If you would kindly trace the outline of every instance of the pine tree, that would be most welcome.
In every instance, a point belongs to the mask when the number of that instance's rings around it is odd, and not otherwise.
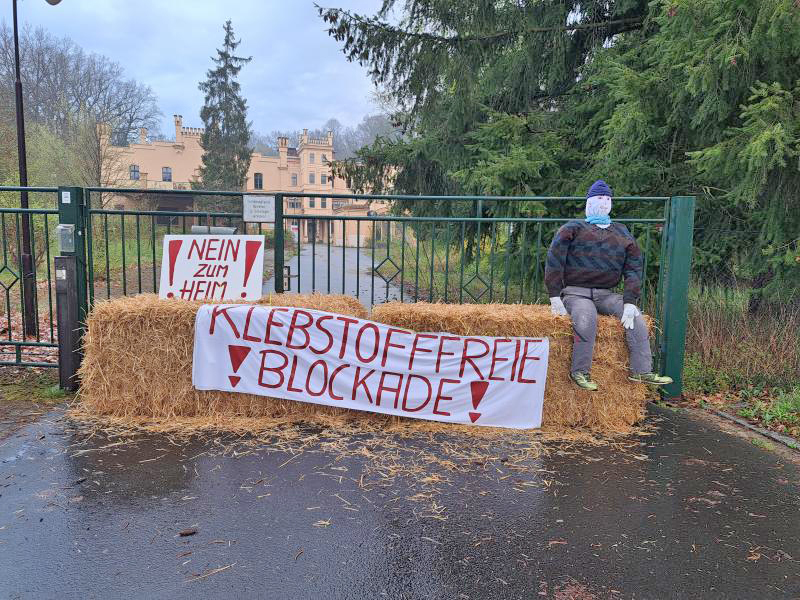
[[[241,41],[235,39],[231,20],[224,24],[225,37],[222,48],[217,50],[218,56],[214,60],[215,67],[207,71],[207,79],[199,84],[199,89],[206,94],[200,115],[205,127],[201,140],[203,150],[202,163],[200,170],[200,186],[205,189],[236,191],[243,189],[251,159],[251,125],[247,120],[247,102],[242,96],[237,77],[243,65],[250,61],[251,57],[241,57],[234,54]]]
[[[800,11],[795,0],[516,0],[405,0],[384,0],[382,9],[372,18],[337,9],[319,10],[332,36],[342,43],[344,55],[368,68],[375,82],[400,109],[394,120],[405,125],[405,137],[380,141],[359,151],[353,160],[335,164],[336,171],[357,187],[377,189],[390,180],[396,192],[418,194],[581,195],[594,178],[610,179],[617,195],[698,195],[694,260],[695,273],[704,281],[752,283],[751,308],[774,301],[796,301],[800,293]],[[396,208],[446,214],[452,205],[417,204]],[[632,204],[615,208],[617,216],[642,216]],[[397,26],[385,21],[392,8],[402,12]],[[504,215],[509,207],[493,202],[487,213],[497,208]]]

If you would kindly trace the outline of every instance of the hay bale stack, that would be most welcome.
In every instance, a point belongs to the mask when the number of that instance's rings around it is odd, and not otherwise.
[[[91,414],[135,419],[167,420],[182,417],[206,417],[211,419],[228,416],[280,418],[287,415],[298,417],[305,413],[339,414],[346,410],[246,394],[195,390],[191,383],[195,315],[202,302],[160,299],[155,294],[143,294],[97,303],[87,319],[88,330],[84,338],[84,357],[79,373],[81,384],[79,395],[81,411]],[[302,294],[282,294],[262,297],[256,304],[316,309],[367,319],[367,311],[354,297],[340,295]]]
[[[628,354],[623,329],[617,318],[600,316],[592,370],[592,376],[600,388],[598,392],[587,392],[579,389],[569,379],[572,342],[572,330],[569,318],[553,316],[548,307],[540,305],[506,305],[502,304],[460,305],[393,302],[376,306],[372,313],[372,319],[381,323],[422,332],[449,332],[457,335],[539,337],[550,337],[550,356],[543,411],[543,426],[563,428],[584,427],[603,432],[624,432],[644,417],[645,386],[627,381]]]

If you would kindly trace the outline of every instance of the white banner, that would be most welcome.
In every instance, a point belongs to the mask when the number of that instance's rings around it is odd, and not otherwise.
[[[459,336],[443,333],[417,333],[361,319],[309,309],[245,305],[203,305],[196,315],[192,380],[196,389],[238,392],[437,421],[514,428],[540,427],[548,359],[549,343],[547,338],[503,338]]]
[[[159,293],[161,298],[179,298],[189,300],[221,300],[242,298],[254,300],[261,298],[263,283],[264,239],[261,235],[164,235]]]

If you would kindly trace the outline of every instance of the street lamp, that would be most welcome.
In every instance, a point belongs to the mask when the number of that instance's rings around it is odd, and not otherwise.
[[[35,290],[35,275],[34,264],[31,247],[30,217],[28,213],[22,213],[22,250],[21,263],[23,294],[23,327],[25,336],[32,336],[36,334],[38,315],[36,315],[34,298]],[[17,8],[17,0],[12,0],[13,12],[13,26],[15,65],[15,84],[16,116],[19,174],[20,186],[24,188],[28,186],[22,90],[19,47]],[[20,207],[24,209],[28,208],[28,194],[26,190],[21,190]],[[51,5],[57,5],[61,0],[45,0]]]

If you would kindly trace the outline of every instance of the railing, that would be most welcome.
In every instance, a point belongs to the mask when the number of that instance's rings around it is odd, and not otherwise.
[[[58,223],[58,211],[54,208],[57,188],[36,187],[28,188],[10,186],[0,188],[0,236],[2,240],[0,273],[0,365],[7,366],[58,367],[57,334],[55,314],[55,291],[52,259],[56,252],[55,228]],[[26,220],[30,237],[34,284],[31,286],[33,315],[25,314],[25,287],[23,283],[23,230]],[[24,209],[18,208],[21,192],[27,192],[30,205],[39,207]],[[26,318],[31,321],[29,327],[25,327]],[[26,335],[25,330],[32,331],[32,335]]]
[[[98,299],[158,291],[163,235],[189,232],[192,224],[236,226],[241,233],[263,233],[269,250],[265,255],[265,292],[284,292],[284,266],[292,292],[325,292],[352,295],[368,306],[387,301],[545,303],[544,265],[549,242],[560,225],[583,213],[584,197],[483,197],[300,193],[276,194],[276,220],[273,225],[242,222],[241,192],[94,187],[69,188],[79,201],[71,209],[59,205],[61,222],[74,223],[81,243],[75,254],[85,267],[79,287],[80,315]],[[663,369],[681,376],[694,198],[632,197],[615,199],[615,221],[626,224],[642,248],[644,267],[642,308],[655,319],[655,352]],[[37,315],[44,317],[32,338],[19,337],[13,325],[20,312],[11,300],[17,292],[23,300],[18,282],[19,261],[6,250],[9,243],[19,244],[20,209],[0,209],[4,249],[0,280],[5,301],[6,343],[0,347],[14,350],[14,359],[0,355],[0,364],[38,364],[24,359],[22,352],[50,351],[55,344],[51,260],[54,248],[53,230],[59,210],[48,208],[27,209],[36,248],[46,256],[37,268]],[[325,213],[318,203],[309,211],[308,201],[327,198]],[[54,188],[28,188],[53,198]],[[127,208],[110,210],[119,198]],[[170,200],[187,210],[165,208]],[[19,192],[21,188],[0,188],[1,193]],[[48,310],[40,310],[46,293]],[[680,380],[670,392],[680,391]]]

